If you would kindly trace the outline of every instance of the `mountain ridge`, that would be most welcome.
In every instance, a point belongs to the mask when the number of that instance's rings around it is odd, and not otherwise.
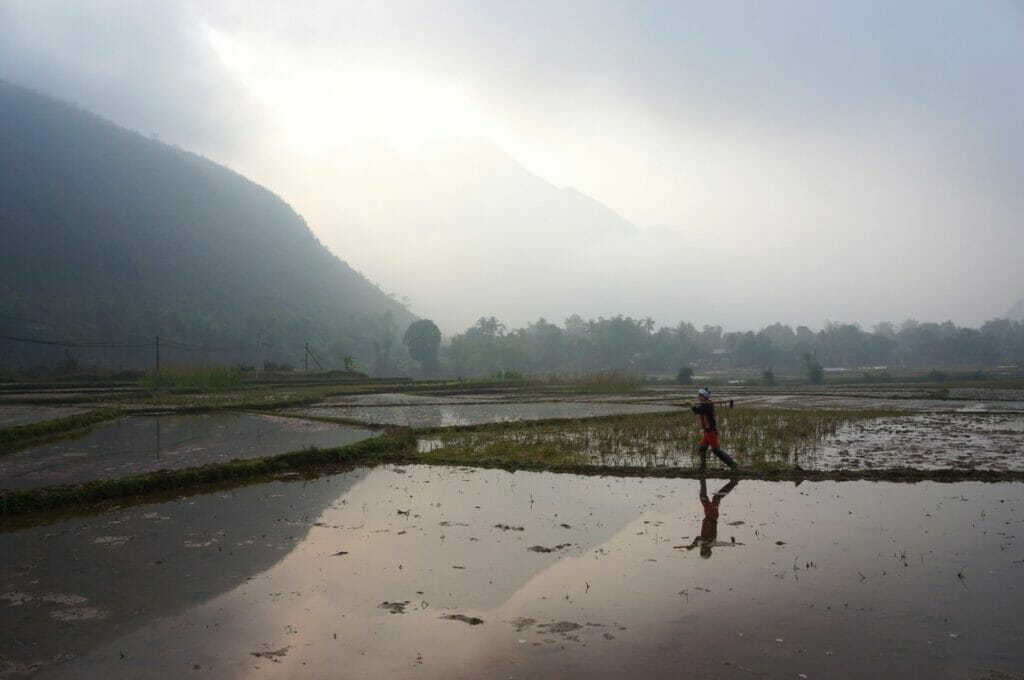
[[[61,319],[71,335],[113,342],[131,337],[160,335],[195,344],[251,344],[259,331],[282,349],[268,356],[279,361],[296,361],[306,341],[314,341],[337,364],[343,355],[358,357],[364,364],[374,360],[373,343],[387,315],[398,331],[416,317],[327,249],[293,208],[270,190],[225,167],[192,153],[131,132],[95,115],[18,86],[0,80],[0,232],[8,245],[0,256],[0,330],[28,332],[34,329],[10,319],[42,317]],[[40,354],[5,346],[5,357]],[[239,353],[241,361],[252,353]]]

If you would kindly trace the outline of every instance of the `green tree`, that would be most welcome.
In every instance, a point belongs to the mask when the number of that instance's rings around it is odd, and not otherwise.
[[[436,374],[438,367],[438,354],[441,338],[440,331],[434,322],[428,319],[421,319],[411,324],[406,331],[403,338],[403,343],[407,346],[410,356],[421,364],[425,374],[430,375]]]
[[[685,366],[680,368],[677,374],[677,383],[685,385],[691,384],[694,372],[693,368],[689,366]]]
[[[824,373],[821,365],[811,353],[807,353],[802,356],[804,372],[808,380],[813,384],[824,384]]]

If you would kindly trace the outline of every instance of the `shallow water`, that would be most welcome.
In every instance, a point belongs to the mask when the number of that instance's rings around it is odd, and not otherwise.
[[[11,405],[0,404],[0,428],[21,426],[85,413],[90,409],[70,406]]]
[[[447,468],[363,469],[309,483],[274,483],[0,535],[0,621],[0,674],[40,666],[43,677],[178,677],[200,670],[218,677],[600,678],[625,677],[980,677],[988,668],[1017,671],[1024,667],[1024,621],[1017,615],[1024,600],[1024,550],[1019,540],[1024,484],[773,483],[708,481],[708,504],[720,490],[718,522],[708,522],[698,480],[626,479]]]
[[[315,417],[348,419],[371,424],[389,424],[416,428],[460,426],[499,422],[511,422],[524,420],[565,419],[675,411],[680,409],[671,405],[623,404],[570,401],[564,402],[549,401],[545,402],[512,402],[489,404],[417,404],[407,403],[390,406],[343,406],[320,405],[295,409],[290,412]]]
[[[513,398],[513,395],[475,394],[460,395],[434,394],[377,393],[373,394],[352,395],[332,397],[320,402],[319,406],[387,406],[410,405],[436,405],[459,404],[478,402],[490,402],[498,399]]]
[[[81,437],[27,449],[0,457],[0,489],[17,489],[125,477],[163,469],[177,469],[236,459],[253,458],[300,450],[309,447],[338,447],[374,436],[368,429],[275,416],[226,413],[190,415],[133,416],[96,427]]]

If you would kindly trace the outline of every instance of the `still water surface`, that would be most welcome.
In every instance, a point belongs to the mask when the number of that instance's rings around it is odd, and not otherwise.
[[[260,457],[299,450],[309,447],[338,447],[373,436],[370,430],[284,417],[228,413],[182,415],[134,416],[98,426],[79,438],[65,440],[0,456],[0,489],[17,489],[125,477],[163,469],[177,469],[236,459]]]
[[[1019,539],[1024,518],[1024,484],[902,484],[858,482],[789,484],[752,481],[632,479],[416,466],[355,471],[310,482],[277,482],[0,535],[0,670],[0,674],[38,669],[42,677],[177,677],[202,672],[219,678],[368,677],[422,678],[689,677],[981,677],[987,669],[1022,670],[1024,549]]]

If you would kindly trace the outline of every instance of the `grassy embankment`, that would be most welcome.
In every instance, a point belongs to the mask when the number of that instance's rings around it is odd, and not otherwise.
[[[42,444],[82,433],[100,423],[121,417],[121,412],[115,408],[102,408],[80,414],[23,425],[0,429],[0,455],[30,446]]]
[[[120,479],[110,479],[65,486],[0,492],[0,516],[45,512],[65,508],[80,508],[120,499],[138,498],[170,491],[201,490],[210,486],[232,481],[244,483],[248,480],[263,480],[310,470],[332,471],[357,465],[408,462],[416,445],[411,433],[397,431],[343,447],[324,449],[313,448],[257,459],[237,460],[181,470],[161,471]]]

